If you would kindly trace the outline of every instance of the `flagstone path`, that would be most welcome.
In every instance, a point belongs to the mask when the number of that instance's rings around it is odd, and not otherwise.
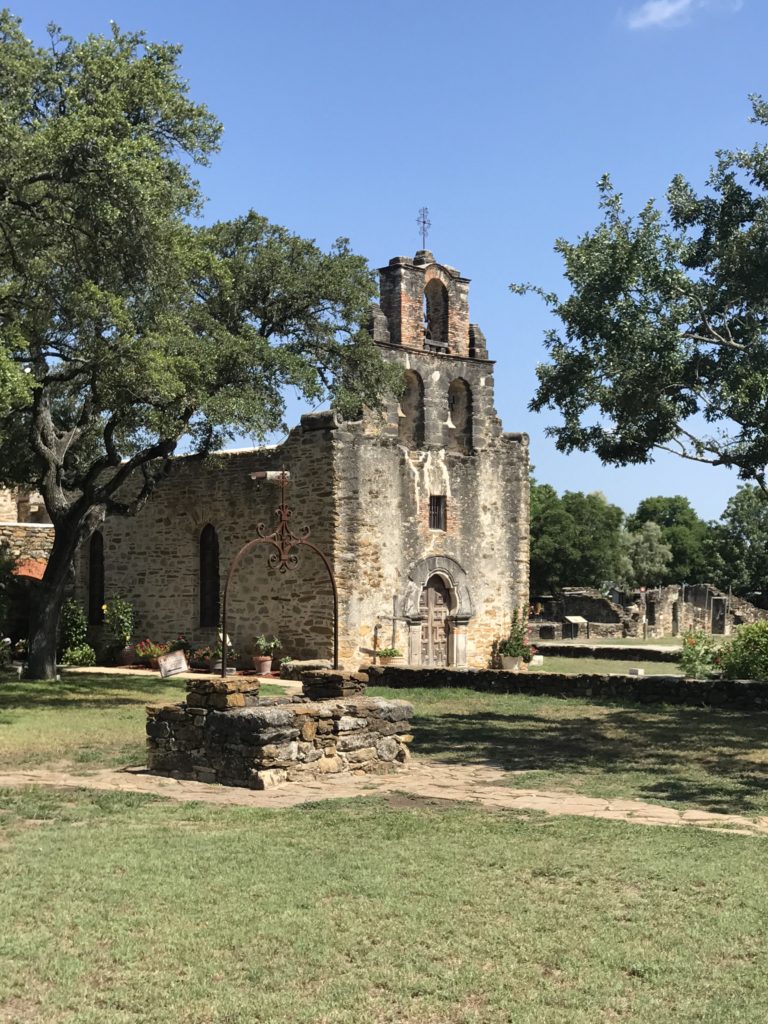
[[[442,801],[476,803],[490,810],[531,810],[553,815],[570,815],[626,822],[631,824],[702,828],[713,831],[752,836],[768,835],[768,816],[752,819],[738,815],[714,813],[695,809],[685,810],[633,800],[595,798],[572,793],[509,788],[505,783],[511,773],[489,766],[458,766],[417,760],[389,776],[349,775],[326,776],[323,780],[288,784],[266,791],[214,785],[153,775],[138,767],[119,770],[99,770],[80,774],[40,769],[0,773],[0,787],[39,785],[60,788],[82,788],[146,793],[182,801],[200,801],[213,804],[277,809],[331,799],[383,795],[398,807],[438,804]]]

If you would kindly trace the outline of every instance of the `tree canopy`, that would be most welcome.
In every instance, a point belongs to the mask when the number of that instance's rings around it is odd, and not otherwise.
[[[623,513],[620,507],[610,504],[601,493],[565,492],[561,498],[551,485],[531,483],[531,593],[538,595],[567,586],[581,585],[598,587],[617,578],[622,563],[621,528]]]
[[[221,126],[203,104],[192,101],[179,69],[179,47],[149,42],[142,33],[123,33],[116,25],[109,37],[91,36],[80,42],[51,27],[49,46],[40,49],[24,36],[19,20],[3,10],[0,23],[0,483],[38,486],[55,528],[54,546],[42,584],[30,649],[32,672],[51,675],[56,622],[65,580],[78,546],[106,514],[136,512],[153,492],[181,441],[203,454],[239,432],[259,436],[282,425],[284,387],[291,385],[313,400],[330,398],[345,411],[376,403],[394,379],[362,327],[376,286],[366,264],[341,238],[328,252],[251,212],[230,222],[201,226],[202,197],[189,165],[206,163],[217,148]],[[127,501],[123,484],[138,476],[140,483]]]
[[[655,581],[664,584],[710,581],[713,575],[712,544],[714,540],[711,526],[700,518],[684,496],[677,495],[669,497],[656,496],[643,499],[639,504],[635,513],[627,517],[626,526],[629,533],[641,529],[645,524],[656,523],[660,529],[660,539],[670,550],[670,557],[665,568]]]
[[[513,291],[540,293],[562,325],[545,336],[549,361],[538,368],[539,386],[530,406],[533,410],[556,409],[562,414],[562,424],[548,428],[560,451],[592,450],[607,464],[623,465],[651,461],[654,450],[670,451],[686,459],[737,469],[739,476],[765,489],[768,447],[768,146],[757,144],[750,150],[721,150],[701,195],[681,175],[674,178],[667,191],[665,209],[649,201],[636,218],[625,213],[621,196],[606,175],[599,183],[601,223],[573,243],[560,238],[556,244],[571,291],[565,299],[531,285],[512,285]],[[768,125],[768,104],[753,96],[753,122]]]

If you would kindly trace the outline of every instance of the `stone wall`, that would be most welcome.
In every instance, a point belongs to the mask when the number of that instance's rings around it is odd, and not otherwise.
[[[276,525],[275,512],[280,499],[280,486],[273,480],[252,481],[251,472],[280,470],[284,465],[290,472],[288,500],[296,512],[292,525],[297,532],[304,523],[312,527],[311,540],[332,557],[333,507],[331,456],[328,424],[335,423],[332,414],[306,416],[281,447],[217,454],[204,462],[180,457],[149,503],[136,518],[110,518],[103,524],[105,599],[118,595],[129,598],[136,608],[135,638],[170,639],[182,633],[197,644],[216,640],[216,627],[200,627],[199,548],[201,531],[209,522],[216,530],[219,544],[220,590],[223,597],[226,574],[237,552],[256,536],[259,522],[270,534]],[[277,653],[298,657],[332,657],[332,607],[330,581],[321,560],[308,549],[299,549],[299,567],[283,573],[267,563],[273,547],[261,544],[243,559],[231,586],[228,609],[228,633],[237,650],[244,651],[261,632],[281,637],[283,648]],[[78,559],[77,593],[87,605],[88,579],[88,543]]]
[[[149,771],[202,781],[262,789],[315,776],[343,773],[380,773],[394,770],[408,759],[413,706],[404,701],[362,696],[313,701],[303,697],[259,699],[251,681],[192,681],[187,703],[155,706],[147,709],[148,763]]]
[[[357,665],[378,646],[396,646],[413,663],[421,663],[425,614],[419,604],[429,580],[427,599],[445,587],[448,626],[434,647],[446,647],[449,664],[487,667],[495,644],[508,633],[513,609],[527,607],[529,546],[529,464],[527,435],[503,433],[494,405],[493,363],[488,359],[481,330],[469,326],[468,281],[452,268],[436,264],[429,253],[420,253],[411,261],[398,258],[382,271],[382,310],[373,312],[372,330],[385,358],[418,375],[423,387],[423,409],[412,410],[423,425],[408,443],[400,404],[394,396],[378,412],[366,410],[358,421],[343,423],[332,411],[307,415],[279,448],[219,454],[205,461],[181,457],[137,519],[110,519],[103,525],[105,597],[128,597],[136,606],[136,634],[163,640],[182,632],[195,643],[212,641],[217,629],[199,627],[199,545],[202,528],[211,523],[218,535],[221,584],[236,552],[255,535],[259,521],[271,531],[279,493],[276,483],[252,483],[251,472],[287,468],[291,475],[287,504],[294,509],[293,527],[311,526],[312,538],[333,565],[340,605],[340,655],[343,662]],[[331,588],[321,561],[307,549],[298,550],[299,567],[283,573],[266,565],[267,551],[262,546],[242,562],[229,601],[228,633],[237,649],[247,647],[259,633],[277,634],[284,644],[280,654],[300,659],[332,657]],[[423,292],[428,283],[439,281],[446,319],[448,344],[439,352],[424,347]],[[430,524],[430,498],[441,499],[446,511],[445,529]],[[88,588],[88,546],[79,561],[77,589],[85,600]],[[433,621],[440,631],[442,609]],[[462,416],[472,425],[462,432]],[[412,392],[418,404],[421,385]]]
[[[53,526],[48,524],[10,523],[0,523],[0,546],[5,546],[17,562],[29,560],[47,562],[53,542],[54,532]]]
[[[627,676],[616,674],[597,675],[593,674],[567,675],[552,673],[516,673],[502,670],[466,671],[447,669],[413,669],[398,667],[371,667],[367,671],[371,685],[395,688],[434,688],[455,687],[502,693],[517,693],[564,698],[597,698],[649,704],[672,704],[702,707],[721,707],[739,710],[768,710],[768,681],[732,680],[693,680],[671,675]]]

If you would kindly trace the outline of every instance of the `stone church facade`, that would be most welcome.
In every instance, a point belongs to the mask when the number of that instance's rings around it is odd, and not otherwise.
[[[280,446],[218,453],[204,461],[180,457],[150,502],[136,519],[108,519],[84,548],[76,573],[76,594],[84,600],[96,629],[103,600],[119,594],[135,603],[138,638],[169,639],[179,634],[204,643],[216,637],[225,577],[235,555],[263,523],[268,534],[274,527],[280,486],[262,474],[286,469],[290,476],[287,498],[295,531],[306,525],[333,567],[339,597],[340,659],[349,668],[368,660],[375,647],[397,646],[409,663],[483,667],[489,664],[494,643],[507,634],[513,609],[527,607],[529,546],[528,436],[503,432],[494,407],[493,368],[481,330],[469,321],[468,280],[421,250],[414,258],[396,257],[381,272],[381,296],[372,318],[372,333],[385,358],[403,366],[406,389],[381,412],[366,411],[359,421],[343,422],[334,411],[307,414]],[[332,594],[324,565],[310,549],[298,549],[298,565],[284,573],[269,566],[266,544],[245,557],[232,581],[228,603],[228,633],[237,649],[246,650],[259,633],[279,635],[283,653],[298,659],[332,656]]]

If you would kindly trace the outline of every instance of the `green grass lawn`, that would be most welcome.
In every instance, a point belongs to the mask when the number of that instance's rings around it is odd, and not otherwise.
[[[565,656],[551,656],[543,651],[544,663],[541,667],[529,666],[529,672],[549,672],[569,674],[596,674],[603,675],[612,673],[626,675],[630,667],[642,668],[646,675],[683,675],[682,670],[678,662],[643,661],[641,658],[629,660],[625,659],[613,660],[606,658],[596,658]]]
[[[0,673],[0,769],[42,766],[56,766],[69,768],[114,767],[145,763],[145,704],[185,700],[185,682],[173,679],[163,680],[156,674],[148,673],[126,676],[99,674],[96,669],[92,674],[65,674],[60,682],[18,680],[15,676]],[[262,688],[263,693],[279,693],[283,690],[266,683]]]
[[[527,813],[493,812],[454,803],[399,796],[328,802],[275,811],[176,803],[139,794],[88,792],[86,775],[82,790],[0,789],[0,1022],[19,1024],[591,1024],[761,1024],[768,1016],[766,839]],[[499,764],[510,769],[510,784],[634,797],[750,814],[766,810],[766,715],[625,706],[457,690],[375,691],[416,704],[414,754],[451,762]],[[3,768],[55,764],[82,769],[143,760],[144,703],[182,697],[183,685],[145,675],[119,678],[94,674],[50,684],[0,680],[0,747]]]
[[[416,707],[413,752],[420,756],[452,763],[490,763],[510,769],[510,786],[577,792],[592,796],[629,798],[752,816],[768,814],[768,714],[667,706],[659,707],[511,694],[505,695],[454,689],[375,689],[368,692],[411,700]]]
[[[765,840],[690,831],[446,806],[378,800],[334,801],[277,812],[173,803],[136,795],[34,790],[0,792],[0,817],[3,927],[0,931],[0,1020],[31,1024],[574,1024],[626,1021],[635,1024],[761,1024],[768,1015],[768,973],[764,970],[768,900]]]

